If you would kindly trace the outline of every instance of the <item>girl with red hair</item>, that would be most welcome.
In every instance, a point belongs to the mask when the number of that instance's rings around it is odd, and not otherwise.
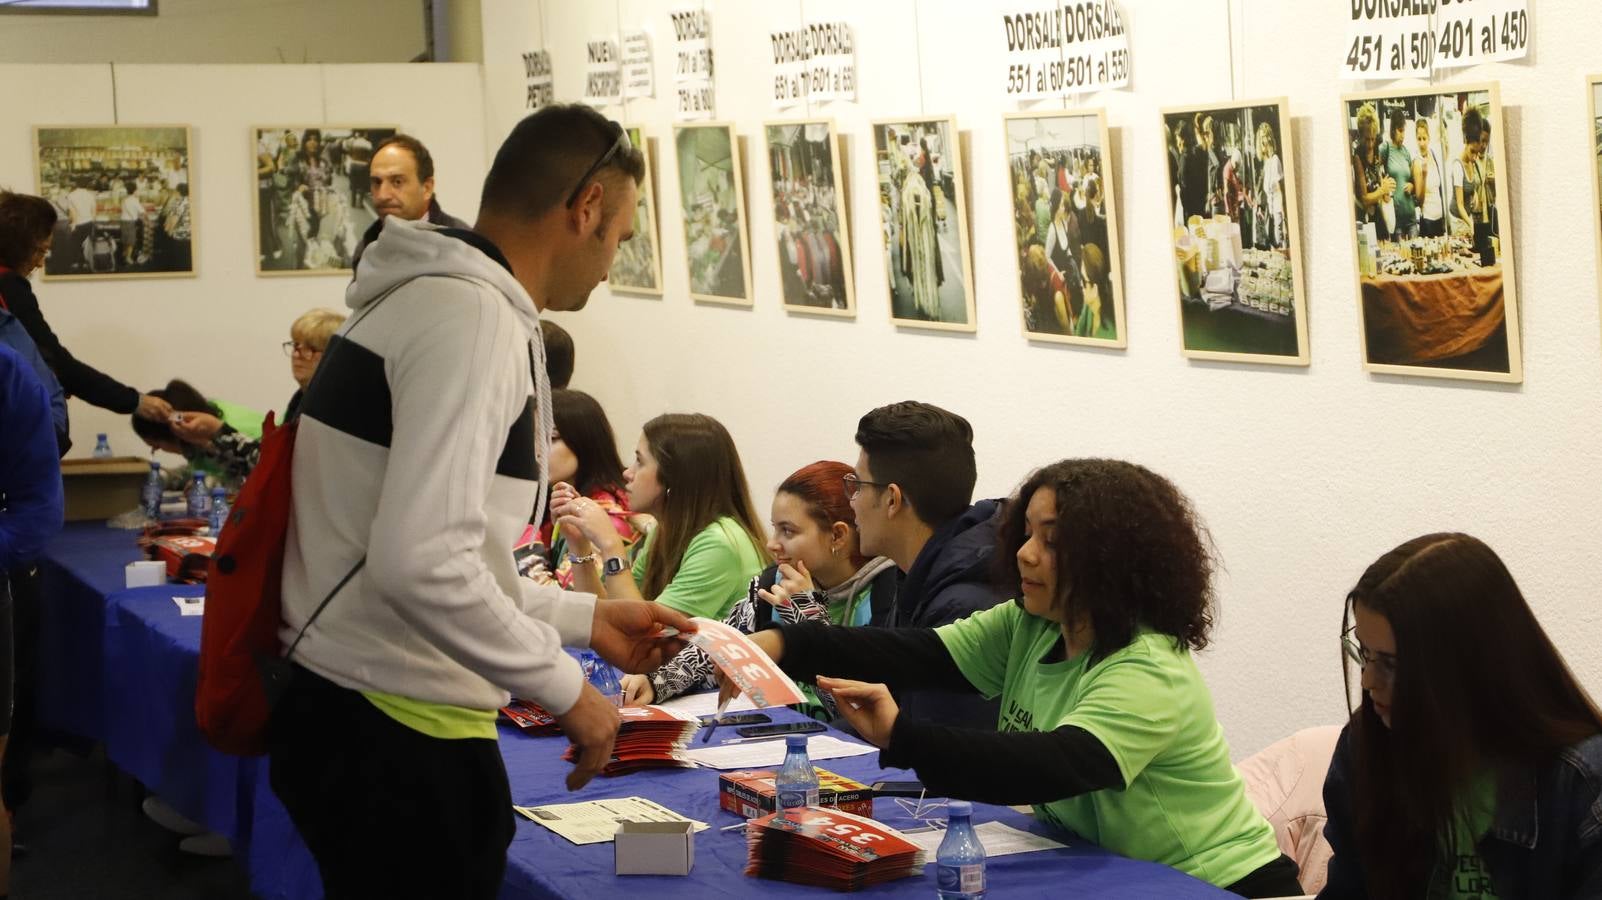
[[[736,604],[724,621],[748,634],[776,621],[789,625],[801,621],[817,621],[840,625],[879,624],[894,600],[898,569],[887,557],[864,558],[860,554],[854,514],[850,506],[844,480],[854,470],[844,462],[818,461],[795,472],[780,485],[772,502],[772,533],[766,547],[776,561],[751,581],[747,597]],[[624,703],[631,705],[659,703],[688,692],[713,687],[714,664],[704,652],[692,645],[650,674],[624,676]],[[809,701],[800,710],[824,721],[835,717],[833,706],[806,686]]]

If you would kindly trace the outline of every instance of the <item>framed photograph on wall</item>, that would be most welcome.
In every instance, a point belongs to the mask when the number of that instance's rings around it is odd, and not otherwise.
[[[880,120],[873,123],[874,155],[892,321],[900,326],[973,332],[977,328],[966,215],[966,202],[959,136],[954,116],[928,118]]]
[[[646,137],[638,126],[627,127],[630,143],[644,156],[645,176],[639,186],[633,224],[633,237],[619,246],[608,276],[608,284],[613,291],[659,296],[663,293],[657,212],[654,202],[654,162]]]
[[[1586,90],[1589,107],[1588,126],[1591,153],[1589,157],[1593,183],[1593,204],[1592,211],[1593,221],[1597,226],[1597,246],[1599,266],[1599,279],[1602,279],[1602,73],[1587,78]]]
[[[1029,339],[1122,348],[1127,346],[1111,168],[1108,159],[1109,139],[1103,110],[1075,110],[1005,115],[1004,124],[1024,330]]]
[[[58,216],[43,274],[49,280],[149,277],[186,277],[195,275],[195,208],[191,188],[191,135],[188,126],[48,126],[33,129],[38,192],[55,206]]]
[[[257,127],[251,131],[256,187],[253,195],[256,221],[257,275],[341,274],[349,272],[355,251],[364,233],[378,217],[371,196],[369,172],[374,147],[397,132],[396,126],[326,125]]]
[[[674,132],[691,298],[701,301],[752,307],[750,265],[744,217],[743,181],[735,133],[729,122],[676,126]]]
[[[1301,366],[1309,363],[1307,316],[1300,249],[1293,145],[1287,102],[1282,98],[1166,109],[1161,112],[1168,173],[1165,216],[1172,225],[1172,248],[1180,310],[1181,347],[1185,357]]]
[[[853,277],[840,155],[833,121],[827,120],[768,122],[764,126],[767,147],[782,294],[785,308],[795,312],[851,317],[855,315]]]
[[[1522,382],[1521,347],[1515,285],[1509,185],[1496,176],[1508,166],[1503,149],[1504,123],[1495,83],[1398,89],[1342,96],[1342,114],[1347,140],[1348,217],[1353,243],[1365,370],[1376,372],[1503,382]]]

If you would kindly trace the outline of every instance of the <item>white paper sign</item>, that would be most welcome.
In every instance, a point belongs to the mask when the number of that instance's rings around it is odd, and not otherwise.
[[[1434,23],[1434,64],[1436,69],[1450,69],[1490,62],[1523,58],[1528,52],[1529,30],[1528,0],[1446,0],[1437,10]]]
[[[814,22],[794,30],[769,33],[774,73],[772,92],[773,106],[780,109],[792,107],[806,101],[824,101],[855,98],[856,80],[852,32],[847,22]]]
[[[622,97],[622,79],[620,55],[617,41],[610,37],[598,37],[586,43],[586,83],[584,95],[585,100],[593,105],[603,106],[619,102]]]
[[[621,39],[623,94],[624,98],[654,97],[654,77],[652,61],[650,36],[645,30],[622,32]]]
[[[1340,74],[1343,79],[1389,79],[1405,77],[1426,77],[1430,74],[1433,46],[1430,23],[1436,0],[1341,0],[1349,5],[1346,51]]]
[[[527,81],[526,106],[528,110],[535,110],[554,102],[554,92],[551,60],[549,51],[539,50],[522,54]]]
[[[715,99],[712,80],[713,70],[713,54],[711,46],[711,18],[708,12],[701,10],[685,10],[672,13],[670,17],[675,31],[675,59],[674,78],[677,90],[676,119],[682,121],[707,120],[715,117]]]
[[[1007,46],[1004,93],[1011,100],[1028,100],[1125,87],[1129,84],[1130,46],[1121,10],[1115,0],[1077,0],[1003,15],[1002,24]]]
[[[810,78],[809,67],[810,54],[808,46],[808,31],[804,28],[770,33],[769,37],[773,66],[772,102],[775,109],[786,109],[800,104],[807,99]]]

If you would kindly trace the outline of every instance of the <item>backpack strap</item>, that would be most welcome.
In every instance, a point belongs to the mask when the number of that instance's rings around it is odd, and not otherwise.
[[[282,658],[286,661],[291,657],[308,630],[343,587],[365,566],[366,558],[365,553],[320,603],[302,627],[294,640]]]

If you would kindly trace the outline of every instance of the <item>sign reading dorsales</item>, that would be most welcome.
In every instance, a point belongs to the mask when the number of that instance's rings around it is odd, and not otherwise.
[[[527,83],[526,98],[526,108],[532,111],[554,102],[554,92],[551,60],[549,51],[540,50],[522,53]]]
[[[1528,0],[1339,0],[1349,5],[1349,18],[1341,76],[1346,79],[1387,79],[1407,77],[1427,77],[1435,70],[1520,58],[1528,53]]]
[[[715,102],[712,79],[713,71],[713,55],[711,45],[711,15],[703,10],[683,10],[672,13],[670,17],[674,28],[676,57],[674,75],[677,91],[676,118],[680,120],[701,120],[714,118]]]
[[[1081,0],[1043,6],[1034,10],[1003,14],[1001,20],[1007,48],[1004,93],[1009,99],[1026,100],[1123,87],[1129,83],[1130,49],[1122,14],[1115,0]]]
[[[804,101],[850,100],[855,98],[856,80],[853,37],[850,26],[844,22],[810,23],[796,30],[769,33],[774,68],[773,105],[781,109],[794,106]]]

